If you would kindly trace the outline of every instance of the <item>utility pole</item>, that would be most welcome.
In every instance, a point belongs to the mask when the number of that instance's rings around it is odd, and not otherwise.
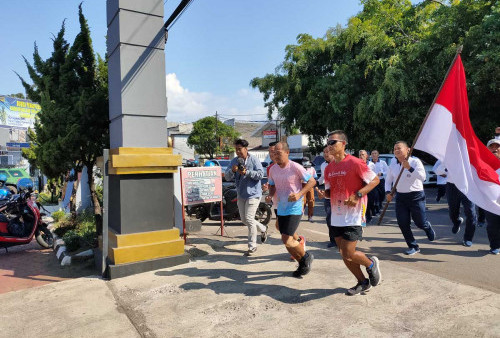
[[[218,148],[220,141],[219,143],[219,139],[217,135],[218,116],[218,112],[216,110],[215,118],[216,116],[215,132],[216,142],[215,157],[217,157],[217,152]]]

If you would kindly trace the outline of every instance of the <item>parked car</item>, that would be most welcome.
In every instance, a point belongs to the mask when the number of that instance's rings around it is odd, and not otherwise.
[[[221,168],[221,172],[223,181],[225,181],[224,177],[226,169],[227,169],[231,162],[230,160],[220,159],[210,159],[211,162],[215,163],[216,166],[220,166]]]
[[[319,155],[315,157],[313,161],[313,164],[318,177],[319,179],[321,176],[321,166],[325,161],[324,157],[320,155]]]
[[[29,175],[25,169],[21,168],[0,168],[0,174],[2,174],[6,175],[7,179],[6,183],[5,181],[5,186],[8,187],[15,195],[17,192],[17,184],[20,179],[25,178],[31,179]],[[35,184],[36,190],[39,187]]]
[[[433,165],[428,164],[428,163],[423,160],[421,160],[423,165],[426,172],[426,180],[422,183],[425,185],[429,185],[436,184],[437,180],[437,176],[433,170]],[[383,160],[389,165],[394,158],[394,154],[380,154],[379,157],[380,160]]]

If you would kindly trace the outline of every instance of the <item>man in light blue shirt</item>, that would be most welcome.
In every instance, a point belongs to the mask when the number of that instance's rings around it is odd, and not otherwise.
[[[237,139],[234,144],[237,157],[232,160],[225,173],[225,178],[228,182],[234,180],[236,184],[238,201],[237,202],[241,220],[247,226],[249,231],[248,238],[248,250],[245,254],[247,257],[253,255],[257,249],[256,238],[257,240],[257,231],[261,231],[261,242],[264,243],[267,239],[267,227],[255,220],[255,215],[259,205],[262,196],[261,179],[265,176],[262,165],[258,158],[248,153],[248,141],[241,139]]]

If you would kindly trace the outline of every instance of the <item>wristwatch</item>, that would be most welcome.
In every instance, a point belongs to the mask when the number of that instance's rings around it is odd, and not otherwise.
[[[358,190],[355,194],[359,200],[360,199],[363,197],[363,194],[359,191]]]

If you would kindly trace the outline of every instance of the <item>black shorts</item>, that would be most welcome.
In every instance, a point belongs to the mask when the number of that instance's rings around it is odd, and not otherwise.
[[[302,218],[302,215],[288,215],[284,216],[278,215],[278,222],[279,230],[281,234],[285,234],[290,236],[294,235],[299,225]]]
[[[341,237],[346,240],[349,241],[358,241],[362,239],[363,227],[361,226],[346,226],[342,227],[332,226],[330,227],[331,229],[330,234],[334,237]]]
[[[277,209],[274,209],[274,213],[276,217],[278,216],[277,213]]]

